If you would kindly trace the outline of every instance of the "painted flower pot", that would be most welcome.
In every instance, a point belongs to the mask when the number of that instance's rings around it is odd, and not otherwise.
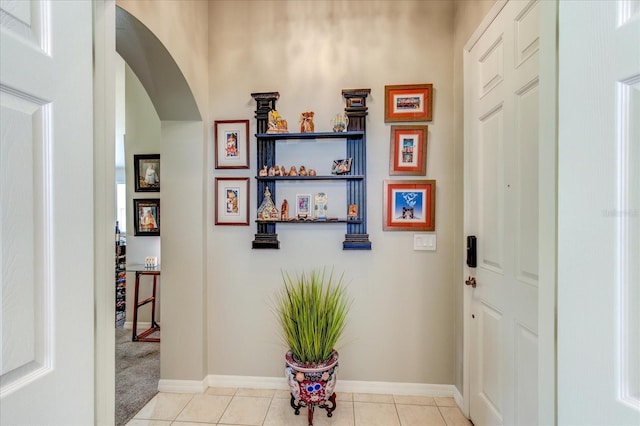
[[[331,417],[336,407],[335,394],[334,390],[337,378],[338,364],[338,352],[334,350],[331,355],[328,361],[319,365],[313,366],[302,364],[294,360],[292,353],[288,351],[285,356],[285,373],[291,394],[291,405],[296,415],[299,415],[301,407],[307,407],[308,411],[308,418],[309,426],[313,425],[313,415],[315,406],[327,410],[327,416]]]

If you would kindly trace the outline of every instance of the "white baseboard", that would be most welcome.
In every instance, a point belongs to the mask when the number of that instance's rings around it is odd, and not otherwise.
[[[458,406],[462,411],[463,403],[463,397],[461,393],[459,392],[458,388],[454,386],[454,393],[453,397],[455,401]]]
[[[345,380],[338,379],[336,386],[337,392],[409,395],[439,397],[453,397],[460,406],[462,399],[454,385],[384,382],[359,381]],[[209,375],[205,381],[211,387],[253,388],[256,389],[276,389],[287,390],[288,386],[284,377],[229,376],[221,375]]]
[[[197,380],[172,380],[160,379],[158,385],[158,392],[185,393],[204,393],[207,388],[207,384],[206,380],[199,381]]]

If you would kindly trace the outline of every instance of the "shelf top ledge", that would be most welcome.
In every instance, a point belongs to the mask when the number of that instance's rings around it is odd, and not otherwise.
[[[346,132],[325,132],[303,133],[259,133],[255,135],[257,138],[264,139],[322,139],[358,137],[364,137],[364,131],[348,131]]]

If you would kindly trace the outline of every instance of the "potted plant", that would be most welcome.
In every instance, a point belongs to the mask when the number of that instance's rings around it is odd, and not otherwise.
[[[330,418],[336,406],[334,389],[337,377],[338,363],[338,353],[335,348],[345,328],[347,316],[351,303],[346,291],[343,274],[336,278],[331,270],[330,274],[324,270],[314,269],[309,274],[301,273],[293,277],[287,272],[282,273],[284,286],[277,294],[275,307],[283,338],[289,349],[285,356],[285,375],[291,391],[291,405],[297,416],[301,407],[308,407],[308,425],[312,426],[314,409],[316,405],[327,410],[327,414]]]

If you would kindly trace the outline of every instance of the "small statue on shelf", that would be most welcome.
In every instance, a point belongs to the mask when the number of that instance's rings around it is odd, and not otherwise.
[[[349,120],[345,113],[338,113],[332,121],[333,129],[334,132],[346,132],[348,126]]]
[[[264,165],[262,169],[259,172],[259,176],[263,177],[268,176],[268,172],[267,165]]]
[[[313,133],[314,131],[314,125],[313,121],[314,113],[313,111],[309,111],[307,112],[303,112],[300,117],[300,121],[301,127],[300,132],[303,133]]]
[[[298,176],[298,173],[295,166],[291,166],[290,170],[288,174],[290,176]]]
[[[310,176],[316,176],[316,173],[315,169],[309,169],[308,174]]]
[[[288,221],[289,219],[289,210],[288,201],[285,199],[282,204],[281,209],[281,220],[284,221]]]
[[[273,166],[268,169],[268,176],[275,176],[275,170]]]
[[[268,114],[268,128],[267,133],[271,134],[276,133],[288,133],[288,128],[287,121],[283,119],[280,115],[277,110],[271,110]]]
[[[274,176],[281,176],[281,171],[280,166],[276,165],[274,167]]]
[[[308,173],[304,165],[301,165],[299,169],[298,174],[300,176],[307,176],[308,174]]]
[[[265,187],[264,198],[257,212],[257,218],[260,220],[278,220],[279,216],[279,212],[271,198],[271,193],[268,187]]]
[[[280,169],[280,172],[281,176],[289,176],[289,174],[284,165],[282,165]]]

